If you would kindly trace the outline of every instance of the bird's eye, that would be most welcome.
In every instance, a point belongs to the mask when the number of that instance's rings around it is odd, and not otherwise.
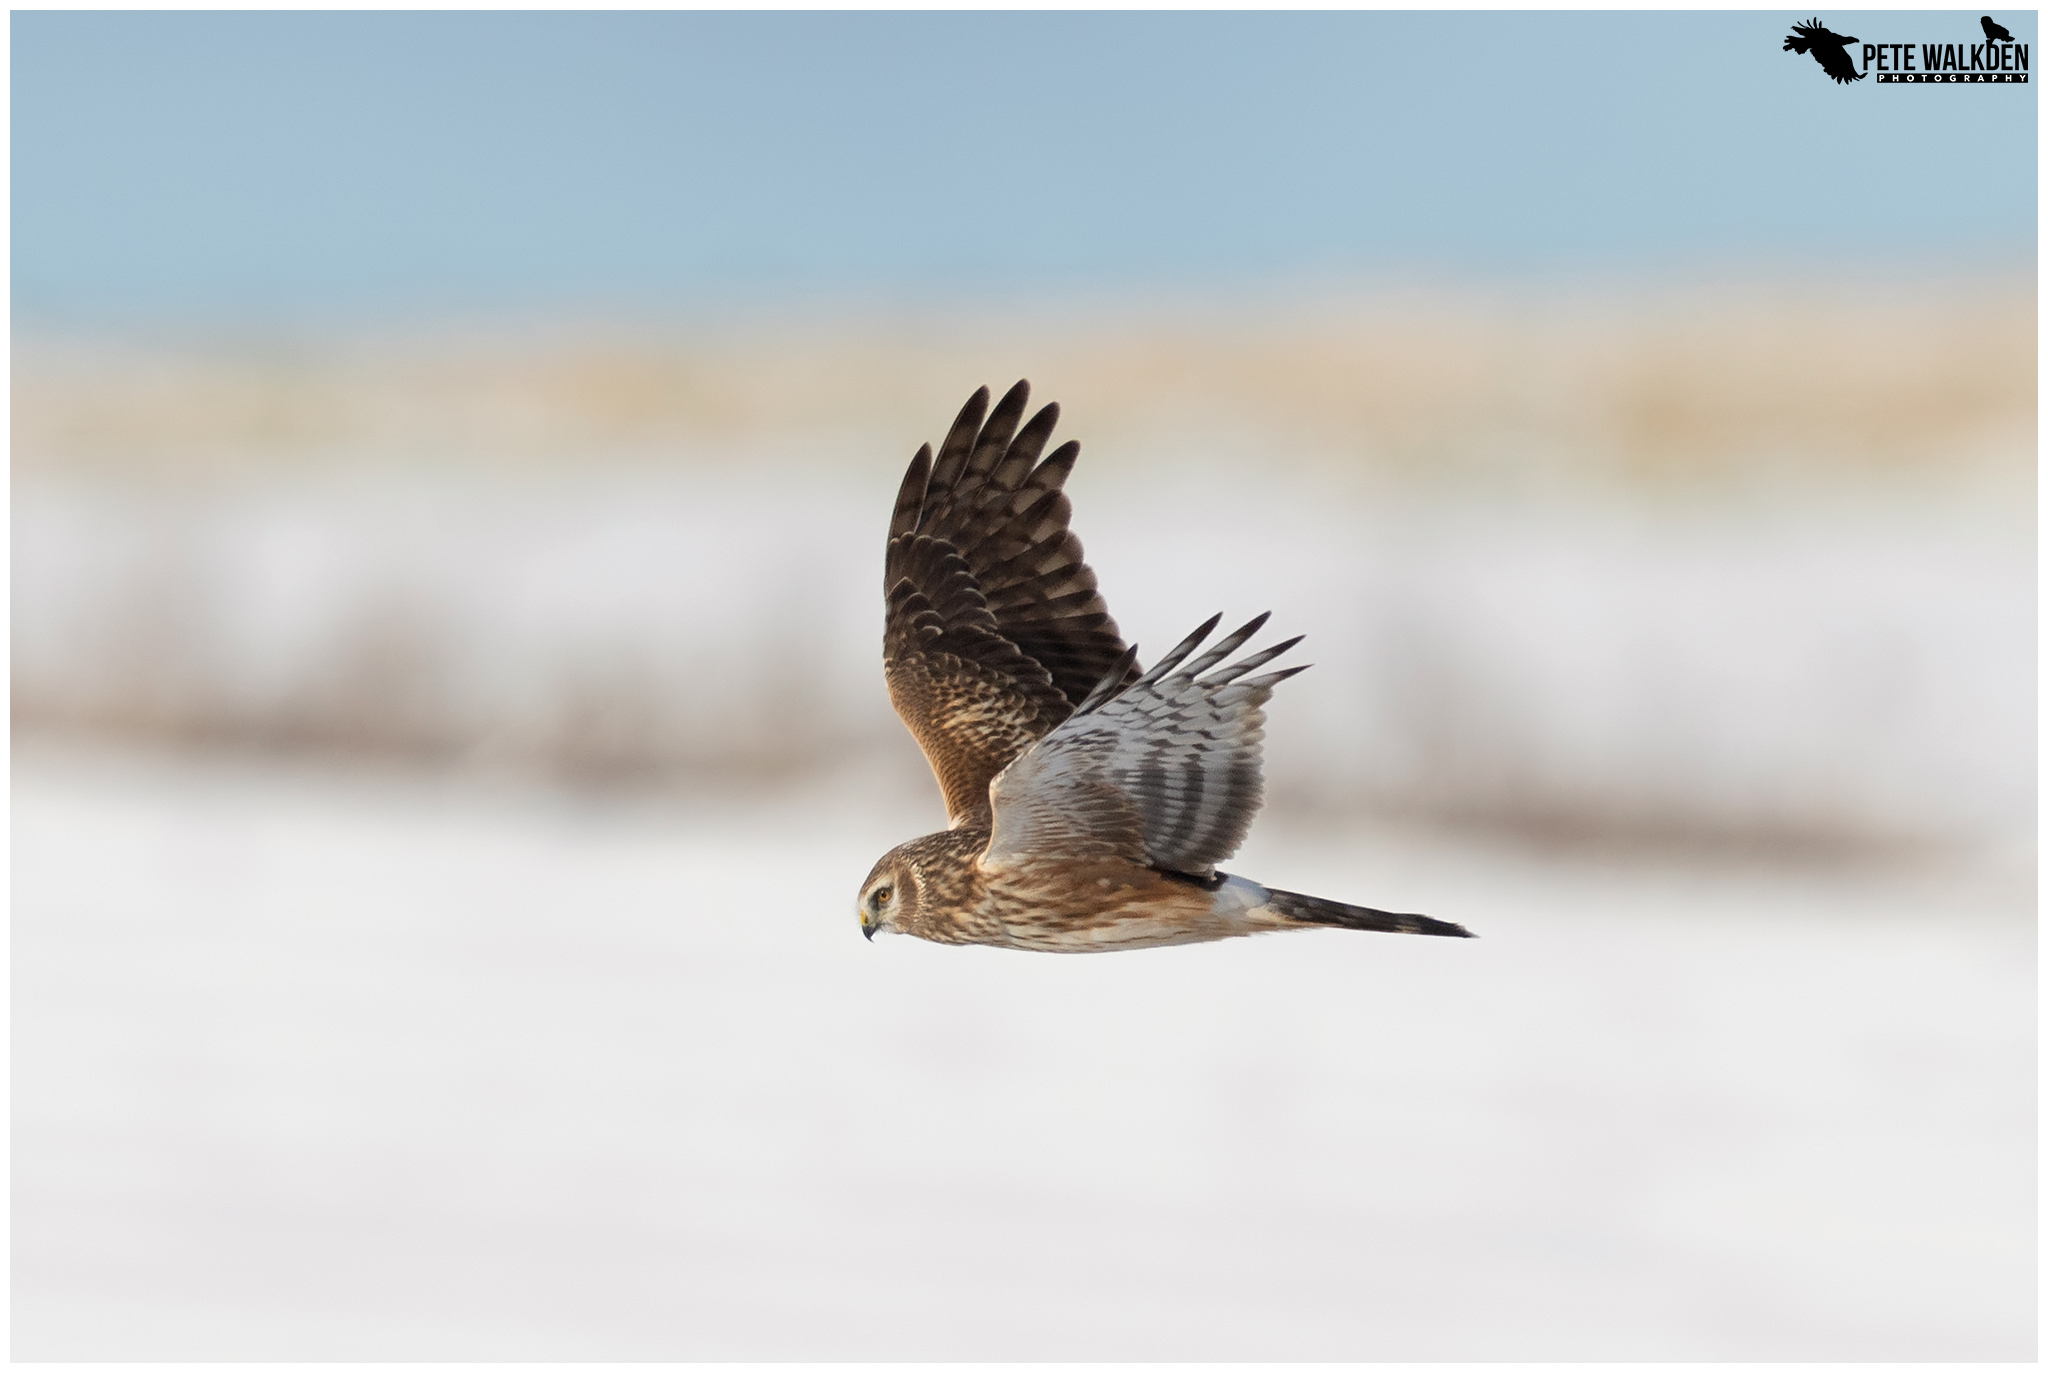
[[[892,887],[884,886],[874,890],[872,897],[873,906],[878,909],[888,903],[892,895]]]

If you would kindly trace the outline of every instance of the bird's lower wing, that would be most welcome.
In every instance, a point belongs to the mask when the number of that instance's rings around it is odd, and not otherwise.
[[[992,868],[1038,859],[1116,857],[1205,878],[1242,843],[1263,796],[1260,763],[1264,704],[1276,684],[1301,668],[1244,678],[1299,640],[1288,641],[1219,668],[1265,621],[1263,614],[1182,670],[1175,670],[1216,626],[1213,618],[1128,688],[1118,688],[1114,673],[1065,722],[1018,757],[990,786],[994,828],[982,862]]]

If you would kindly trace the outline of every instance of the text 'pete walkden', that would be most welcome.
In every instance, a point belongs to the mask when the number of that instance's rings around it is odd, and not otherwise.
[[[2029,44],[1923,44],[1862,44],[1862,69],[1876,72],[1879,84],[1996,83],[2025,83],[2029,81]]]

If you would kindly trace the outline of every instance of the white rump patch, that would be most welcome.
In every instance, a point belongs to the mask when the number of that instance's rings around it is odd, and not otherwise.
[[[1228,875],[1223,885],[1212,894],[1212,909],[1214,913],[1225,918],[1235,920],[1263,907],[1269,898],[1268,890],[1250,880]]]

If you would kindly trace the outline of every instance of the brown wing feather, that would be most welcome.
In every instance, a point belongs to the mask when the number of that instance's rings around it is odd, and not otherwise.
[[[1080,451],[1070,442],[1039,462],[1058,417],[1058,406],[1048,404],[1019,429],[1030,388],[1021,380],[989,414],[987,388],[977,391],[960,413],[936,456],[922,447],[907,471],[892,517],[885,567],[885,672],[893,703],[932,764],[954,820],[988,804],[987,782],[1025,748],[1055,727],[1124,656],[1125,647],[1069,524],[1071,505],[1061,489]]]

